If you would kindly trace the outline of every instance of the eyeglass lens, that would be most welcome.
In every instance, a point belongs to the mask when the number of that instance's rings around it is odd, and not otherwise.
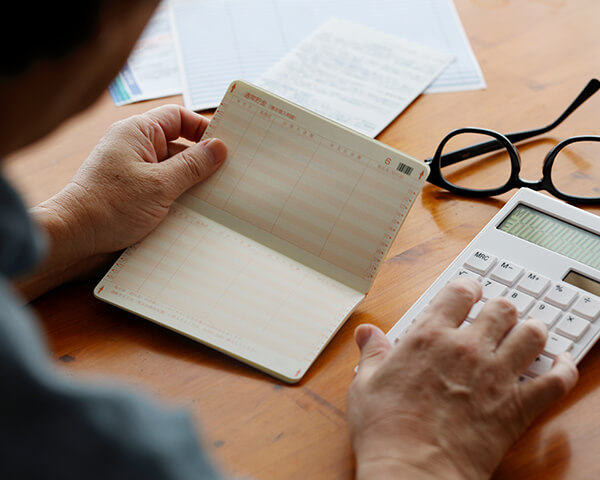
[[[600,197],[600,142],[590,141],[582,141],[568,145],[560,151],[556,157],[552,167],[551,176],[552,181],[557,190],[564,194],[569,195],[590,198],[596,198]]]
[[[448,183],[456,186],[473,190],[484,190],[502,187],[508,182],[511,172],[511,164],[509,154],[505,148],[461,161],[441,168],[441,174]],[[496,139],[485,134],[477,133],[463,133],[454,136],[445,144],[442,155],[464,148]]]

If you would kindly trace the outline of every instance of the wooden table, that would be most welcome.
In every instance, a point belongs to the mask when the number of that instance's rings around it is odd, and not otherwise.
[[[165,402],[190,408],[202,431],[207,447],[229,473],[264,479],[347,479],[353,476],[353,461],[347,433],[346,394],[359,355],[352,339],[354,327],[363,322],[372,322],[387,331],[512,194],[480,201],[456,197],[426,185],[397,238],[367,298],[332,341],[299,385],[287,386],[232,359],[149,322],[93,299],[93,282],[64,286],[33,302],[49,339],[52,356],[72,375],[112,377],[135,388],[144,389]],[[557,116],[593,76],[598,75],[600,2],[596,0],[455,0],[457,8],[487,81],[487,90],[421,96],[379,138],[383,142],[422,159],[432,154],[442,136],[453,128],[469,125],[489,127],[504,132],[543,126]],[[509,452],[493,478],[599,478],[600,424],[600,348],[594,348],[580,365],[581,380],[572,393],[537,421],[527,433]],[[106,94],[94,107],[65,124],[50,137],[6,160],[5,169],[32,205],[55,193],[64,185],[111,122],[166,102],[181,102],[180,96],[116,109]],[[600,133],[600,95],[583,106],[556,131],[521,149],[525,178],[539,179],[542,159],[551,146],[568,135]],[[599,214],[599,208],[587,209]]]

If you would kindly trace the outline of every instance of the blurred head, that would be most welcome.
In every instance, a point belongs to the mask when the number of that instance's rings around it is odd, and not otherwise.
[[[3,16],[9,24],[14,21],[13,28],[0,29],[0,156],[29,144],[52,130],[66,119],[90,105],[101,94],[123,65],[157,5],[159,0],[58,0],[54,2],[26,2],[22,0],[7,2],[3,7]]]

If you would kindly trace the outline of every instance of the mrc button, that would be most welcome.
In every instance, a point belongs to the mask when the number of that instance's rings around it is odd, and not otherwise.
[[[464,264],[465,267],[478,273],[481,275],[486,275],[496,262],[497,261],[497,257],[491,255],[484,251],[480,250],[475,250],[467,259]]]

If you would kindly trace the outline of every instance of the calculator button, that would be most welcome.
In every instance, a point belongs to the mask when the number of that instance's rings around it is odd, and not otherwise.
[[[499,281],[509,286],[513,285],[523,273],[524,269],[516,264],[506,261],[502,260],[493,270],[491,275],[491,279]]]
[[[545,296],[545,300],[550,303],[560,308],[565,309],[570,305],[577,296],[577,292],[575,290],[564,283],[555,283],[550,289]]]
[[[574,305],[572,308],[573,312],[591,321],[595,321],[600,313],[600,298],[587,295],[583,295]]]
[[[573,345],[572,341],[554,332],[550,332],[543,352],[552,357],[554,357],[559,354],[565,352],[569,351]]]
[[[550,370],[553,364],[553,359],[544,355],[539,355],[532,363],[527,369],[526,372],[536,376],[544,373]]]
[[[549,278],[543,276],[533,272],[528,272],[520,281],[517,287],[518,289],[536,297],[538,297],[544,292],[551,282]]]
[[[567,314],[559,323],[556,328],[556,332],[569,338],[575,341],[578,341],[588,329],[590,325],[590,323],[584,319],[575,315],[571,314]]]
[[[456,279],[459,278],[471,278],[477,281],[479,281],[480,280],[480,276],[472,271],[463,268],[463,269],[458,270],[455,275],[451,278],[451,281]]]
[[[485,304],[484,303],[484,302],[479,301],[472,307],[467,317],[467,321],[473,321],[478,315]]]
[[[561,314],[561,310],[548,304],[541,302],[539,302],[531,311],[528,316],[529,318],[533,318],[538,320],[544,323],[548,328],[552,327],[557,320]]]
[[[465,261],[464,266],[482,275],[486,275],[492,267],[496,262],[497,258],[481,250],[477,250],[472,253],[470,257]]]
[[[535,302],[534,298],[522,292],[516,290],[510,291],[506,297],[516,308],[519,317],[523,316],[533,305]]]
[[[491,298],[503,296],[507,292],[507,287],[500,283],[488,279],[484,279],[481,281],[482,285],[482,298],[487,300]]]

